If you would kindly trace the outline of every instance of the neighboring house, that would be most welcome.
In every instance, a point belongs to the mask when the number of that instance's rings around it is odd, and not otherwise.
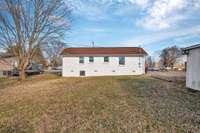
[[[145,57],[147,54],[142,48],[136,47],[96,47],[92,48],[68,48],[64,49],[62,53],[63,57],[63,66],[62,73],[63,77],[70,77],[89,76],[101,76],[122,75],[140,75],[145,74]]]
[[[197,90],[200,90],[200,44],[196,44],[198,45],[191,46],[183,49],[184,54],[188,55],[187,56],[187,63],[186,82],[186,86],[189,88]]]
[[[11,64],[4,60],[5,59],[0,58],[0,77],[7,77],[12,75],[12,72],[13,68]]]
[[[13,66],[13,68],[18,66],[18,62],[16,57],[15,56],[15,55],[7,53],[0,53],[0,58],[2,58],[3,59],[11,65]]]

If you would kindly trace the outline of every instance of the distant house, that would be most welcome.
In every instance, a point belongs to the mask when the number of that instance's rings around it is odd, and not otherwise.
[[[183,49],[184,54],[188,55],[187,56],[187,64],[186,81],[186,86],[189,88],[197,90],[200,90],[200,44],[196,44],[198,45],[191,46]]]
[[[95,47],[93,48],[68,48],[64,49],[62,53],[63,57],[62,73],[63,77],[69,77],[90,76],[102,76],[121,75],[140,75],[145,74],[145,57],[147,54],[144,50],[144,49],[137,47],[102,47]]]
[[[8,62],[5,60],[1,58],[0,59],[0,77],[7,77],[12,75],[13,66]]]

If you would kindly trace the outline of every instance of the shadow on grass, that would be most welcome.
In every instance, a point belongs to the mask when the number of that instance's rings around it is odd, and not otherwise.
[[[120,85],[129,95],[127,98],[128,103],[135,106],[141,111],[142,111],[144,115],[152,120],[156,125],[160,125],[167,128],[164,130],[171,132],[175,130],[177,131],[194,132],[200,131],[200,92],[194,93],[187,91],[184,84],[171,83],[147,77],[130,77],[126,78],[117,78]]]

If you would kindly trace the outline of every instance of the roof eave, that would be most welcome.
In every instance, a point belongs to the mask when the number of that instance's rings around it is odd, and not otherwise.
[[[71,54],[67,53],[69,54],[67,54],[65,53],[61,55],[64,56],[147,56],[148,54],[147,53],[139,54]]]
[[[183,51],[187,51],[193,49],[200,48],[200,44],[195,44],[197,45],[193,45],[182,49]]]

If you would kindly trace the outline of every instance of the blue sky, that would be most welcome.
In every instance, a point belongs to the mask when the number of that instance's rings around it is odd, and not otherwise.
[[[124,47],[129,46],[140,46],[144,48],[148,53],[152,54],[161,49],[169,46],[176,45],[180,47],[185,47],[194,44],[200,43],[200,0],[70,0],[69,2],[73,5],[71,24],[71,29],[66,36],[65,41],[69,43],[69,45],[74,47],[81,46],[91,46],[93,40],[96,46],[101,46],[105,47],[114,46],[119,46]]]

